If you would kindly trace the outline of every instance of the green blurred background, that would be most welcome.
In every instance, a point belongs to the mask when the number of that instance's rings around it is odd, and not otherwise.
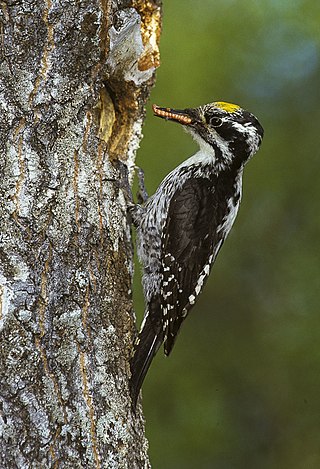
[[[152,94],[137,162],[145,170],[147,190],[152,194],[163,177],[180,162],[197,150],[195,143],[179,126],[152,117],[151,103],[178,108],[195,106],[216,100],[234,102],[254,113],[264,125],[265,137],[261,150],[246,167],[242,205],[234,227],[219,255],[205,290],[185,323],[170,358],[165,358],[161,350],[152,365],[142,390],[151,461],[155,469],[213,469],[246,468],[306,469],[320,468],[320,220],[319,210],[320,190],[320,140],[320,2],[292,0],[164,0],[164,18],[161,45],[161,66],[157,74],[157,82]],[[135,282],[135,307],[140,321],[144,312],[138,267]]]

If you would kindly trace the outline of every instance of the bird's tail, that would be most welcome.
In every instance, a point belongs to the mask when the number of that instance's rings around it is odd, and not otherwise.
[[[162,329],[161,321],[154,321],[154,317],[151,310],[146,315],[140,332],[135,345],[135,350],[130,365],[131,369],[130,390],[133,408],[135,409],[140,390],[147,372],[153,359],[162,343],[164,336]]]

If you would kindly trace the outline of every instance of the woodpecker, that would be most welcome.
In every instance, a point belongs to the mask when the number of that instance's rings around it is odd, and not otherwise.
[[[152,197],[148,198],[144,190],[142,176],[140,180],[144,203],[131,206],[130,212],[137,231],[137,245],[138,255],[143,268],[143,285],[146,308],[140,332],[135,343],[131,366],[130,392],[134,408],[143,382],[152,360],[163,342],[166,356],[171,352],[182,323],[195,303],[208,277],[217,255],[233,224],[239,208],[242,190],[242,175],[245,164],[259,149],[263,136],[263,129],[255,116],[237,105],[224,102],[215,102],[195,108],[188,108],[181,110],[153,106],[154,115],[167,120],[179,123],[190,133],[199,146],[199,151],[181,164],[165,177]]]

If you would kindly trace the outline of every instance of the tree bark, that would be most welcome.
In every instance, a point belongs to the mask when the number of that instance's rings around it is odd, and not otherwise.
[[[128,389],[129,361],[135,330],[131,291],[132,271],[132,247],[124,193],[127,178],[120,161],[126,163],[131,177],[135,154],[140,140],[144,109],[159,61],[158,45],[161,19],[160,0],[72,0],[65,2],[58,0],[12,0],[0,2],[0,198],[0,468],[140,468],[149,467],[141,408],[133,415]]]

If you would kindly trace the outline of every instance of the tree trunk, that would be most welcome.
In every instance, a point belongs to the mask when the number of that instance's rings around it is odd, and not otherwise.
[[[141,468],[149,467],[141,408],[134,416],[128,391],[129,361],[135,329],[131,292],[132,270],[132,249],[124,193],[126,177],[119,160],[127,163],[131,177],[136,149],[139,144],[145,105],[159,61],[158,43],[161,17],[160,0],[86,0],[62,2],[58,0],[11,0],[1,3],[0,30],[0,192],[0,468]]]

